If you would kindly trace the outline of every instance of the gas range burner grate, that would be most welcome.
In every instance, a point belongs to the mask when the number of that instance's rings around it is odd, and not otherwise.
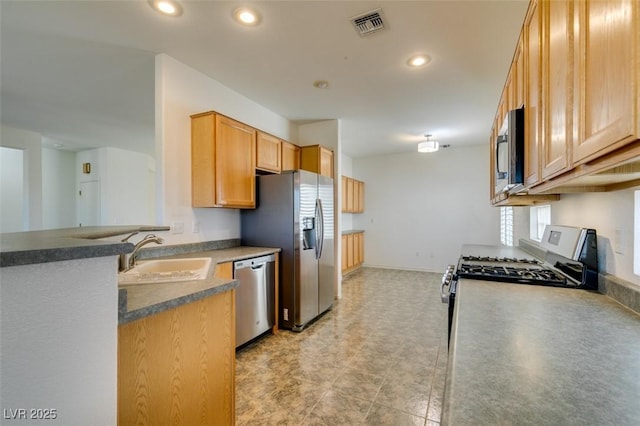
[[[508,266],[484,265],[469,264],[461,263],[458,267],[456,272],[458,277],[465,278],[506,282],[558,286],[563,287],[574,286],[566,280],[566,278],[552,270],[541,268],[533,268],[521,266],[513,267]]]
[[[506,263],[533,264],[540,265],[540,261],[533,259],[528,259],[524,258],[520,259],[511,257],[499,257],[477,256],[462,256],[462,260],[468,262],[483,262]]]

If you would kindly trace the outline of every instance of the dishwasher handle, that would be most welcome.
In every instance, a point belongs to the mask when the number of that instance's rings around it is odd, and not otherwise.
[[[267,263],[271,262],[275,262],[275,255],[269,255],[251,258],[238,261],[234,261],[234,270],[237,270],[246,268],[259,269]]]

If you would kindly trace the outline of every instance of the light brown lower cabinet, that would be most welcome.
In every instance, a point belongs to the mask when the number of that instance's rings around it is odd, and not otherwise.
[[[170,424],[193,425],[235,425],[235,290],[230,290],[119,326],[118,331],[118,425],[153,425]]]
[[[358,269],[364,263],[364,232],[354,232],[342,236],[342,269],[341,267],[343,275]]]

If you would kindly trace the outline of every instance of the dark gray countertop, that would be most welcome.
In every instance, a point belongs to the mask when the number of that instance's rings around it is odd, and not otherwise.
[[[168,230],[168,227],[159,227],[139,225],[129,226],[108,226],[84,227],[0,234],[0,267],[6,267],[60,261],[125,254],[133,251],[133,244],[109,241],[103,241],[97,239],[120,235],[124,235],[136,231]]]
[[[190,281],[162,283],[126,285],[119,285],[119,324],[123,324],[185,304],[190,303],[215,294],[233,289],[238,286],[237,281],[213,277],[215,269],[217,263],[229,262],[281,252],[280,248],[271,248],[238,246],[224,249],[212,250],[162,257],[166,259],[177,258],[212,257],[212,264],[206,279]]]
[[[458,284],[442,421],[442,425],[640,425],[640,316],[604,295],[590,291],[461,279]]]

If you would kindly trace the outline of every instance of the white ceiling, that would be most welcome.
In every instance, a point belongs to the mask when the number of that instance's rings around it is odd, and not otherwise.
[[[1,104],[0,112],[3,125],[36,131],[72,149],[107,145],[153,153],[154,121],[154,54],[165,53],[196,69],[293,122],[340,118],[344,154],[356,157],[414,150],[427,132],[442,143],[454,146],[486,143],[528,2],[524,1],[259,1],[246,3],[222,1],[183,1],[184,14],[177,18],[163,16],[151,9],[146,1],[0,1]],[[348,18],[381,7],[388,29],[363,38],[356,33]],[[253,5],[262,15],[261,25],[251,28],[241,27],[232,20],[232,11],[239,5]],[[427,53],[433,61],[422,69],[410,69],[405,62],[414,53]],[[331,86],[324,91],[313,87],[314,80],[327,79]]]

